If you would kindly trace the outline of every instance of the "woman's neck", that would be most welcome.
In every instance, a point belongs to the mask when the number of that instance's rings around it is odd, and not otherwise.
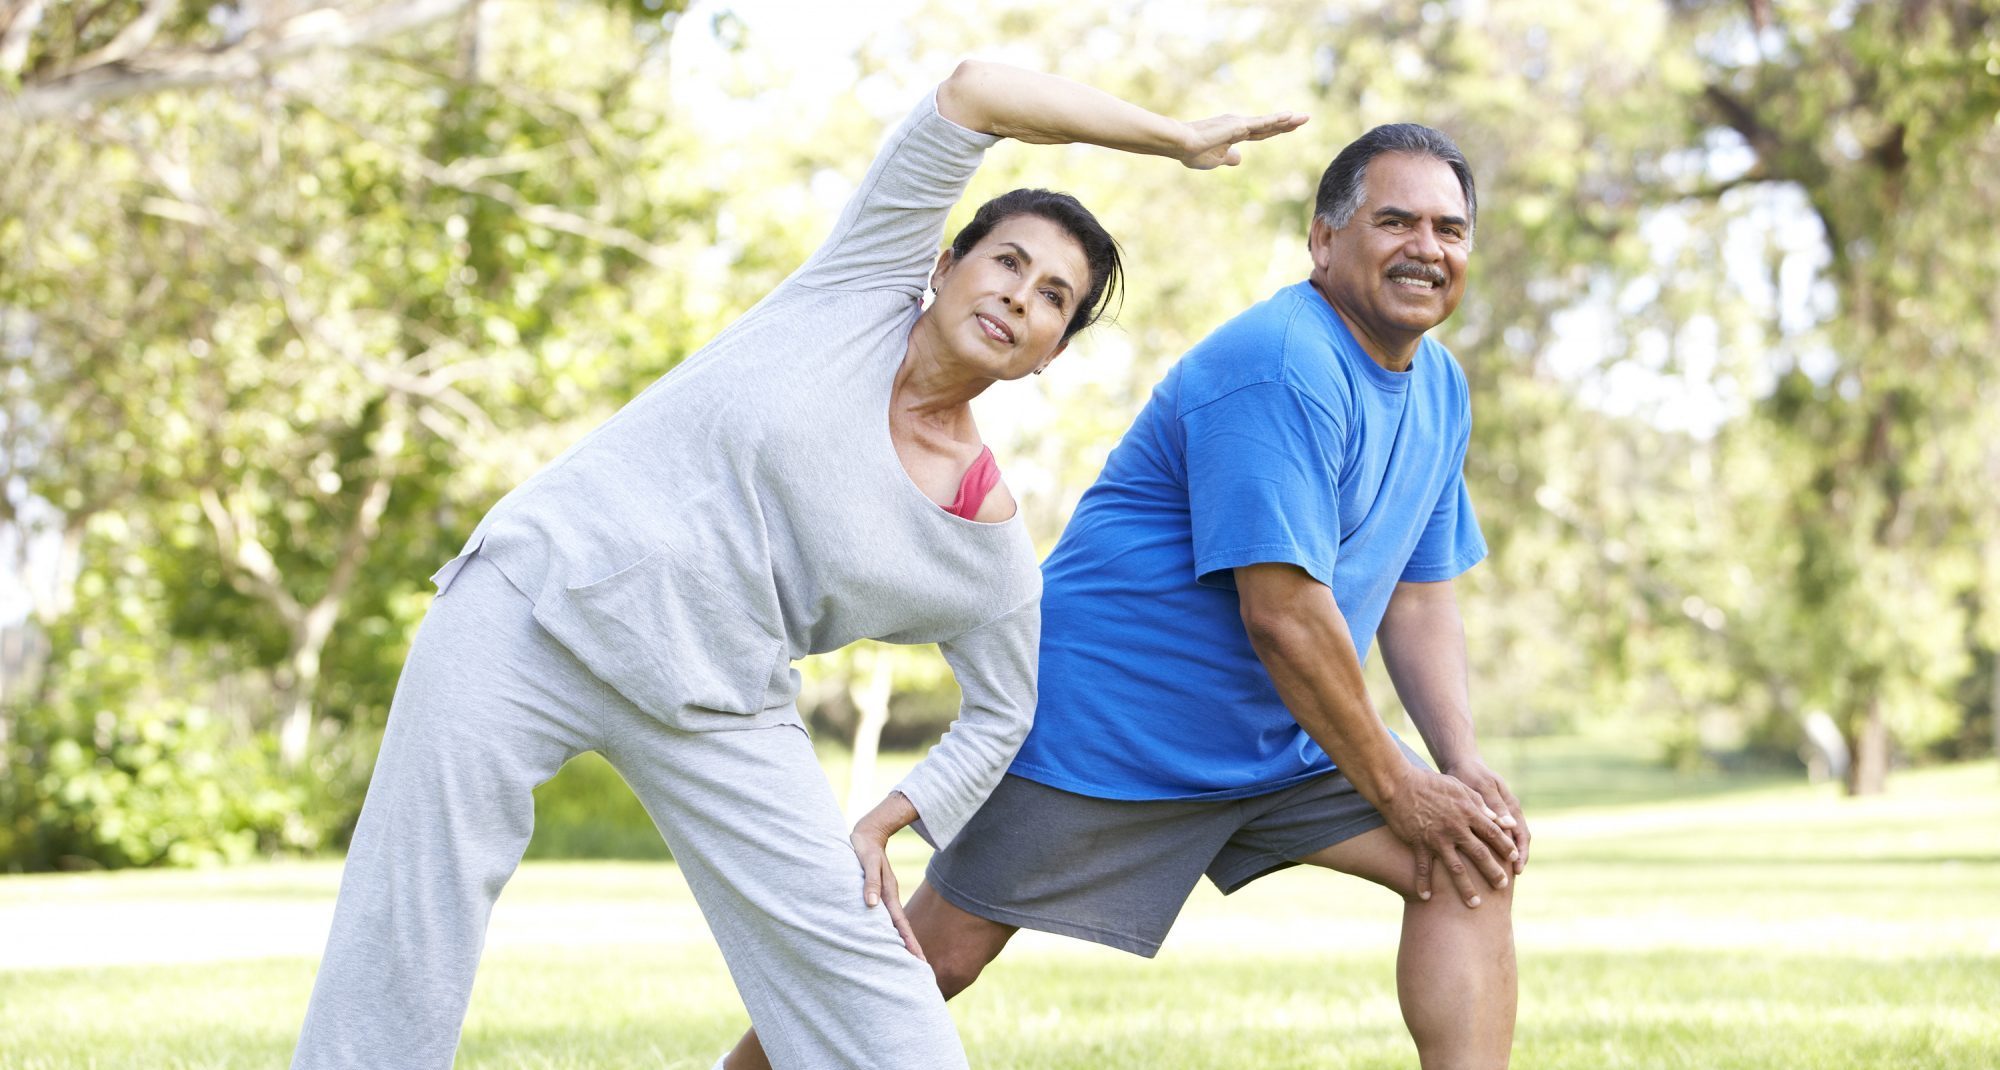
[[[971,425],[969,402],[993,383],[993,379],[972,373],[961,363],[955,360],[948,347],[925,330],[929,320],[921,318],[912,332],[905,356],[896,373],[891,407],[899,417],[912,418],[941,431],[969,429]]]

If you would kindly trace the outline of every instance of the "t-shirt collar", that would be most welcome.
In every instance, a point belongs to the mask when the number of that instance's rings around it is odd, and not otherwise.
[[[1354,337],[1345,320],[1308,279],[1296,284],[1302,298],[1319,311],[1331,325],[1335,348],[1348,363],[1358,369],[1380,388],[1392,392],[1406,392],[1424,357],[1424,351],[1429,341],[1428,336],[1421,340],[1409,368],[1402,372],[1392,372],[1375,361]]]

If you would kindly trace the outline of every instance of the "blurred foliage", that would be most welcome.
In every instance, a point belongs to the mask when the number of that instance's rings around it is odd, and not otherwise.
[[[62,546],[62,575],[33,607],[48,662],[0,693],[0,867],[189,863],[338,844],[351,826],[403,655],[430,597],[425,581],[496,498],[766,293],[817,241],[886,124],[967,52],[1056,71],[1177,116],[1293,107],[1315,115],[1303,133],[1250,147],[1243,167],[1206,175],[1090,148],[995,147],[953,223],[1005,188],[1050,184],[1079,194],[1125,243],[1132,283],[1116,323],[1087,333],[1047,377],[997,390],[981,419],[1043,548],[1167,365],[1216,324],[1305,273],[1303,234],[1319,172],[1336,148],[1379,121],[1418,120],[1453,133],[1481,181],[1480,226],[1466,303],[1439,332],[1468,370],[1477,420],[1467,469],[1493,556],[1462,581],[1481,730],[1491,739],[1582,729],[1640,738],[1676,765],[1792,761],[1807,713],[1832,714],[1857,754],[1857,790],[1890,759],[1985,752],[2000,699],[2000,338],[2000,271],[1985,226],[2000,207],[2000,12],[1989,2],[1584,0],[1557,17],[1527,0],[1022,3],[976,11],[933,2],[808,79],[758,50],[754,27],[720,9],[575,0],[466,3],[437,21],[190,89],[136,91],[37,119],[25,110],[90,69],[126,77],[187,53],[257,44],[232,5],[183,5],[124,61],[103,52],[150,7],[49,3],[25,33],[19,1],[0,3],[0,137],[13,159],[0,173],[0,513],[15,548]],[[578,845],[599,808],[624,805],[615,853],[646,833],[609,767],[576,763],[538,796],[538,813]],[[917,744],[952,715],[955,689],[933,653],[900,653],[889,739]],[[856,654],[805,667],[821,731],[855,729]],[[707,33],[721,56],[697,91],[668,66],[675,34]]]
[[[565,764],[555,777],[535,790],[534,831],[524,857],[531,859],[596,859],[665,860],[672,856],[642,805],[610,763],[595,753],[585,753]]]

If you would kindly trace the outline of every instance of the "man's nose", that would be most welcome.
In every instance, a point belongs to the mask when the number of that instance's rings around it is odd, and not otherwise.
[[[1426,223],[1412,228],[1406,246],[1412,258],[1427,263],[1443,260],[1443,248],[1433,228]]]

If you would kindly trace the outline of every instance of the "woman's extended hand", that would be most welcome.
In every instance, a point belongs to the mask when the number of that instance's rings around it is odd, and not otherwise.
[[[893,792],[857,822],[849,840],[860,863],[864,880],[864,901],[869,908],[884,905],[907,950],[920,960],[927,960],[905,915],[897,880],[887,855],[887,840],[898,830],[912,823],[919,815],[908,799],[899,792]]]
[[[1186,124],[1188,132],[1185,151],[1180,157],[1182,163],[1191,169],[1206,170],[1221,166],[1236,166],[1242,159],[1235,146],[1241,142],[1262,140],[1297,129],[1309,120],[1307,114],[1292,112],[1278,112],[1254,117],[1222,115]]]

